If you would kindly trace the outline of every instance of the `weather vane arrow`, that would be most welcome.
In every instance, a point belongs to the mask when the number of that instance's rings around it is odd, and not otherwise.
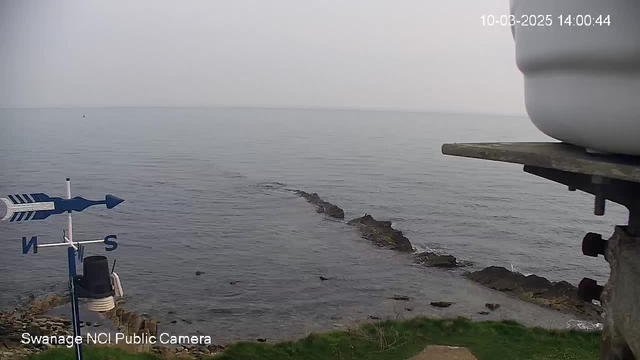
[[[59,214],[66,212],[80,212],[91,206],[104,204],[109,209],[113,208],[124,201],[124,200],[112,195],[106,195],[104,200],[89,200],[82,197],[75,197],[71,199],[64,199],[60,197],[50,197],[43,193],[34,193],[30,195],[24,194],[8,195],[8,198],[0,198],[6,204],[7,212],[2,221],[9,219],[9,222],[17,222],[31,220],[42,220],[52,215]]]

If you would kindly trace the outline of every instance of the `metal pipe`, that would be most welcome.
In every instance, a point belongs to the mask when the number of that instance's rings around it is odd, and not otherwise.
[[[83,360],[82,347],[82,343],[77,341],[76,340],[78,336],[82,336],[81,332],[79,314],[79,309],[77,292],[75,284],[76,272],[75,251],[72,247],[68,247],[69,282],[69,287],[71,300],[72,320],[72,324],[74,339],[73,343],[74,343],[75,356],[76,360]]]
[[[591,183],[595,185],[595,189],[594,193],[595,197],[594,208],[594,214],[598,216],[603,216],[605,213],[606,197],[604,188],[606,183],[608,183],[607,179],[600,176],[593,175],[591,179]]]
[[[75,246],[73,242],[72,216],[70,210],[68,213],[68,231],[67,235],[68,245],[69,284],[69,288],[71,300],[72,314],[72,323],[74,339],[75,360],[83,360],[82,346],[81,342],[76,341],[77,337],[82,337],[80,325],[79,313],[78,296],[75,282],[77,275],[75,257],[77,248]],[[70,178],[66,178],[66,185],[67,199],[71,199],[71,187]]]
[[[73,244],[73,237],[72,218],[71,211],[69,211],[68,214],[68,237],[70,244]],[[71,187],[70,178],[66,178],[66,185],[67,199],[71,199]]]
[[[74,243],[74,249],[77,250],[76,246],[75,245],[89,244],[94,243],[103,243],[105,239],[100,239],[98,240],[79,241]],[[69,246],[71,245],[67,242],[63,242],[63,243],[40,244],[38,244],[38,248],[48,247],[63,246]]]

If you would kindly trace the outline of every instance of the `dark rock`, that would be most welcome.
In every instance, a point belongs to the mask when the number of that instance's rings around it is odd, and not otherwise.
[[[381,320],[381,318],[377,316],[373,316],[371,315],[370,314],[369,319],[376,320]]]
[[[300,196],[304,198],[310,203],[316,205],[316,211],[319,213],[323,213],[328,216],[340,219],[344,219],[344,210],[335,205],[332,204],[321,199],[317,193],[309,193],[299,190],[293,191]]]
[[[451,302],[439,301],[437,302],[432,302],[429,304],[435,307],[444,308],[450,307],[453,303]]]
[[[173,310],[171,310],[167,312],[169,315],[172,315],[177,313]]]
[[[63,305],[69,302],[69,297],[62,294],[50,294],[40,298],[31,298],[32,300],[27,311],[26,310],[27,315],[37,315],[42,314],[46,312],[50,309],[59,306]]]
[[[345,215],[344,210],[332,204],[327,203],[324,207],[324,213],[329,216],[332,217],[340,219],[344,219]]]
[[[112,309],[108,311],[104,312],[105,317],[108,319],[114,319],[116,316],[118,307],[117,306]]]
[[[0,339],[0,351],[4,350],[3,349],[3,346],[10,350],[19,348],[21,345],[20,340],[16,338],[3,338],[5,339]]]
[[[415,255],[414,263],[423,265],[429,267],[454,268],[458,265],[457,260],[454,256],[450,255],[442,255],[436,254],[432,252],[424,252]]]
[[[235,285],[240,281],[230,281],[229,285],[230,284],[231,285]]]
[[[405,310],[410,312],[413,311],[413,308],[407,308],[409,307],[405,308]]]
[[[180,320],[188,324],[192,324],[192,321],[186,319],[182,319]]]
[[[319,278],[321,281],[325,281],[330,280],[330,279],[323,276],[319,276]]]
[[[465,276],[472,280],[492,289],[511,294],[523,300],[559,311],[566,312],[578,315],[590,320],[601,321],[602,308],[589,302],[585,302],[579,299],[577,288],[565,281],[554,283],[543,277],[532,275],[526,276],[520,273],[513,272],[503,267],[498,267],[492,266],[479,271],[468,273]]]
[[[142,320],[140,315],[136,313],[131,313],[131,315],[127,324],[127,330],[129,335],[132,335],[137,333],[142,323]]]
[[[411,299],[407,296],[401,295],[395,295],[391,297],[391,299],[401,301],[408,301]]]
[[[157,321],[153,320],[147,320],[149,321],[145,321],[145,328],[149,330],[149,334],[152,336],[157,336],[157,330],[158,326],[157,325]]]
[[[177,320],[173,320],[169,322],[172,324],[176,324],[177,322]]]
[[[265,342],[268,340],[264,338],[258,338],[257,341],[260,342]]]
[[[86,324],[86,326],[91,326],[92,324],[92,322],[88,321],[84,324]]]
[[[120,324],[124,325],[122,326],[127,326],[128,323],[132,315],[132,313],[128,312],[123,312],[121,316],[119,316],[120,320]]]
[[[196,270],[195,275],[199,276],[200,275],[201,275],[206,273],[202,271],[197,271]]]
[[[172,353],[171,348],[170,348],[166,346],[154,346],[154,351],[164,357],[168,358]]]
[[[211,353],[216,353],[224,350],[225,348],[225,346],[221,345],[213,345],[213,344],[207,346],[207,350]]]
[[[482,315],[486,315],[485,316],[490,314],[490,312],[484,311],[479,311],[478,314]]]
[[[492,311],[494,311],[498,309],[502,305],[495,303],[486,303],[485,306],[488,309]]]
[[[362,217],[354,219],[348,222],[349,225],[358,226],[362,237],[371,241],[377,246],[399,251],[404,252],[413,252],[413,248],[409,240],[402,233],[402,232],[391,227],[391,222],[387,221],[377,221],[371,216],[366,214]]]

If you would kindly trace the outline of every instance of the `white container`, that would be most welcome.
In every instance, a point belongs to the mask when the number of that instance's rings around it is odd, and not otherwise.
[[[640,0],[511,0],[511,13],[517,20],[530,15],[551,15],[553,24],[549,26],[522,26],[517,24],[512,27],[516,46],[516,61],[525,78],[525,101],[528,114],[536,127],[549,136],[597,152],[616,153],[640,156]],[[560,25],[559,15],[574,17],[573,26]],[[611,25],[593,23],[601,16],[604,20],[608,15]],[[583,26],[578,26],[575,20],[582,20]],[[591,26],[585,24],[590,18]]]

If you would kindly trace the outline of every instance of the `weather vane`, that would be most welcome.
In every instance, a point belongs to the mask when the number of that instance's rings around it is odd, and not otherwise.
[[[122,296],[123,292],[119,277],[112,269],[110,274],[107,258],[103,256],[92,256],[84,259],[84,244],[104,243],[106,251],[112,251],[117,248],[116,235],[108,235],[101,239],[91,240],[74,241],[73,234],[72,212],[80,212],[93,205],[106,205],[107,209],[112,209],[125,200],[112,195],[106,195],[104,200],[90,200],[80,197],[71,198],[71,186],[70,179],[66,178],[66,199],[59,197],[50,197],[43,193],[21,194],[10,195],[6,198],[0,198],[6,204],[7,210],[6,215],[1,220],[7,220],[11,222],[19,222],[45,219],[52,215],[67,213],[68,225],[62,242],[56,243],[39,244],[37,236],[32,236],[27,243],[27,237],[22,237],[22,253],[27,255],[32,248],[35,255],[39,248],[66,246],[68,250],[69,291],[71,300],[72,320],[74,339],[81,337],[79,314],[78,297],[89,299],[88,306],[89,310],[103,312],[115,308],[114,296]],[[79,360],[83,359],[81,341],[74,341],[75,357]],[[76,272],[76,255],[83,264],[83,275],[78,276]]]

